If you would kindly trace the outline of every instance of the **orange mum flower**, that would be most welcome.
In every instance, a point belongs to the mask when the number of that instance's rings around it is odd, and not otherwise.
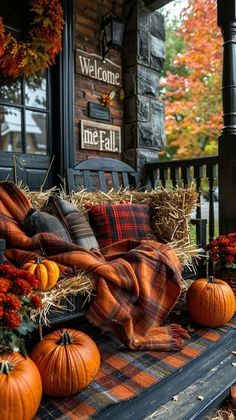
[[[11,311],[7,311],[5,314],[5,320],[8,328],[11,329],[19,327],[21,322],[21,318],[19,314],[17,312]]]
[[[11,309],[17,310],[21,308],[22,304],[22,303],[18,296],[12,293],[10,293],[6,295],[6,297],[5,304]]]
[[[0,292],[5,293],[9,290],[11,286],[11,282],[8,279],[0,277]]]

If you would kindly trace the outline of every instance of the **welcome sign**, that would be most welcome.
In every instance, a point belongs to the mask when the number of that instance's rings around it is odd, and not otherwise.
[[[98,80],[105,83],[111,84],[117,86],[121,86],[121,67],[118,65],[107,59],[104,64],[101,57],[95,54],[90,54],[78,49],[76,51],[76,72],[84,76]]]
[[[121,151],[121,128],[118,126],[110,125],[106,124],[98,123],[94,121],[86,120],[81,120],[81,148],[83,149],[96,150],[108,152],[115,152],[117,153]]]

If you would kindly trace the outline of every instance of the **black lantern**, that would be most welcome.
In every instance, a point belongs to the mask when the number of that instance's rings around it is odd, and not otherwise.
[[[102,58],[105,63],[105,57],[109,50],[113,49],[120,50],[122,43],[123,38],[124,26],[125,25],[124,20],[116,15],[116,3],[114,0],[112,3],[112,10],[110,11],[102,17]]]

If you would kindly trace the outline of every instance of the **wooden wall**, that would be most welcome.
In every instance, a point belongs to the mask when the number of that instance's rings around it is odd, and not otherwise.
[[[87,150],[81,149],[80,134],[80,123],[81,119],[88,119],[88,102],[90,101],[99,103],[99,99],[104,92],[108,94],[112,91],[116,91],[116,97],[110,108],[110,121],[108,124],[116,125],[122,127],[123,115],[123,103],[118,98],[120,87],[114,86],[82,75],[75,72],[75,101],[74,105],[75,115],[75,162],[86,159],[100,156],[121,159],[121,153],[107,152],[92,150]],[[111,1],[107,0],[74,0],[74,50],[78,49],[90,53],[101,55],[101,19],[103,15],[111,9]],[[117,64],[121,65],[121,58],[117,51],[111,51],[107,56]],[[122,0],[117,0],[117,15],[122,16]]]

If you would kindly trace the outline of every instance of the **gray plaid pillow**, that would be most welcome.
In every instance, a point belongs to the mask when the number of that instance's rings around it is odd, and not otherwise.
[[[68,231],[73,242],[89,250],[92,248],[99,248],[99,245],[97,241],[93,231],[85,217],[81,211],[68,201],[63,199],[56,195],[52,195],[42,209],[45,211],[56,216],[61,221]]]
[[[43,211],[39,211],[34,209],[30,209],[29,213],[22,224],[22,227],[26,234],[31,237],[38,233],[45,232],[49,232],[53,233],[60,238],[68,242],[71,242],[71,238],[64,226],[59,219],[55,216]]]

